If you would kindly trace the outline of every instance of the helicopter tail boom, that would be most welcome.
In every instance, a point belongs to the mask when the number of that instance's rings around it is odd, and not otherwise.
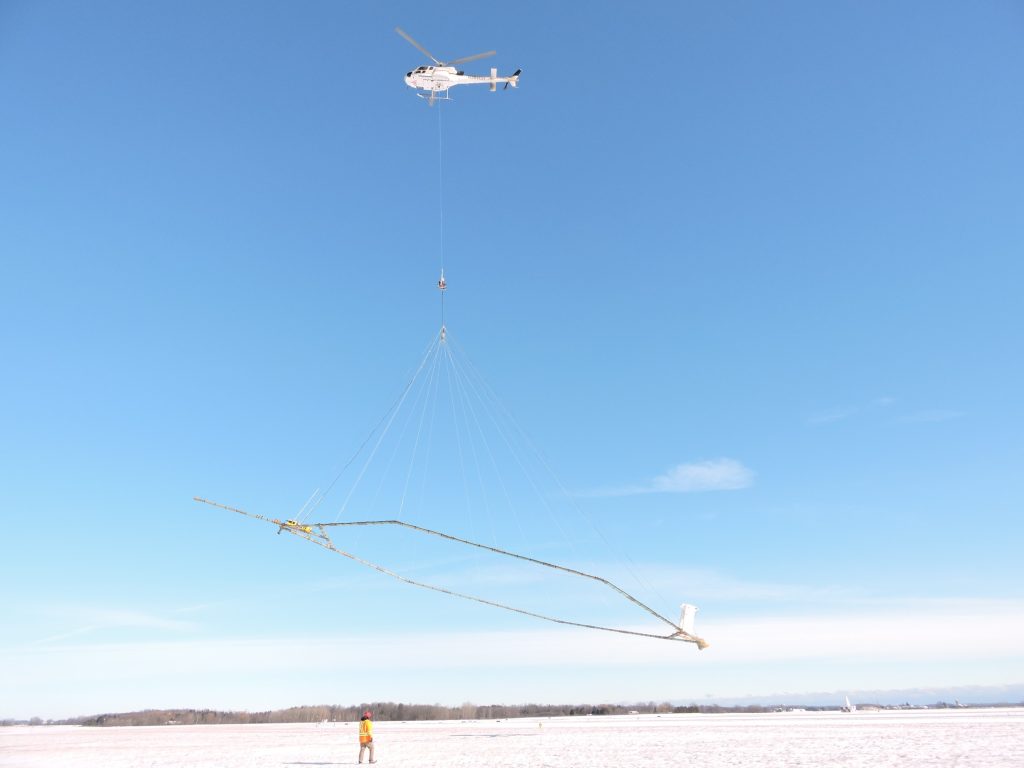
[[[518,87],[518,82],[522,69],[517,69],[512,75],[505,77],[498,77],[496,68],[492,68],[489,76],[490,89],[493,93],[496,89],[499,82],[504,82],[503,90],[508,88],[510,84],[514,88]]]

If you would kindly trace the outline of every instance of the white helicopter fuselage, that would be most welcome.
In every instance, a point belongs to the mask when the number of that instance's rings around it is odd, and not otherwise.
[[[445,92],[453,86],[467,84],[489,84],[493,92],[499,83],[505,83],[517,88],[519,73],[509,76],[497,76],[497,70],[492,68],[489,76],[480,76],[468,75],[452,66],[420,66],[406,74],[404,78],[406,84],[413,88],[434,93]]]

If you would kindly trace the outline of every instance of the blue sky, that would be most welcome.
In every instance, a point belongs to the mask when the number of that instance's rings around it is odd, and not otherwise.
[[[618,3],[425,6],[413,3],[6,3],[0,4],[0,513],[5,523],[0,556],[7,619],[0,630],[0,715],[57,717],[150,706],[259,708],[386,699],[443,703],[668,699],[1016,684],[1024,680],[1021,459],[1024,202],[1024,14],[1016,3]],[[427,364],[359,483],[363,452],[316,511],[321,520],[396,517],[602,574],[674,619],[679,602],[695,602],[709,650],[565,628],[415,589],[240,517],[192,503],[195,494],[278,518],[294,515],[316,488],[324,489],[381,419],[424,359]],[[343,540],[352,552],[413,576],[593,623],[652,630],[646,616],[584,584],[391,532],[363,531]],[[519,90],[455,89],[453,102],[429,109],[401,80],[423,57],[392,31],[398,24],[443,59],[496,48],[496,58],[466,65],[469,72],[524,70]],[[439,325],[435,281],[444,262],[451,355],[426,351]]]

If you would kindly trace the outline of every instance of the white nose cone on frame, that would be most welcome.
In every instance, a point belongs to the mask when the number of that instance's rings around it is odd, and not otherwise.
[[[694,631],[694,627],[695,615],[698,609],[696,606],[689,604],[682,604],[679,622],[679,626],[685,633],[693,635]]]

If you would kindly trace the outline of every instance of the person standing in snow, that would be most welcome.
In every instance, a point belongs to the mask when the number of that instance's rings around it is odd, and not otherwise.
[[[359,734],[359,740],[360,746],[358,762],[362,763],[365,750],[369,748],[369,763],[375,763],[374,753],[372,712],[365,711],[360,721]]]

